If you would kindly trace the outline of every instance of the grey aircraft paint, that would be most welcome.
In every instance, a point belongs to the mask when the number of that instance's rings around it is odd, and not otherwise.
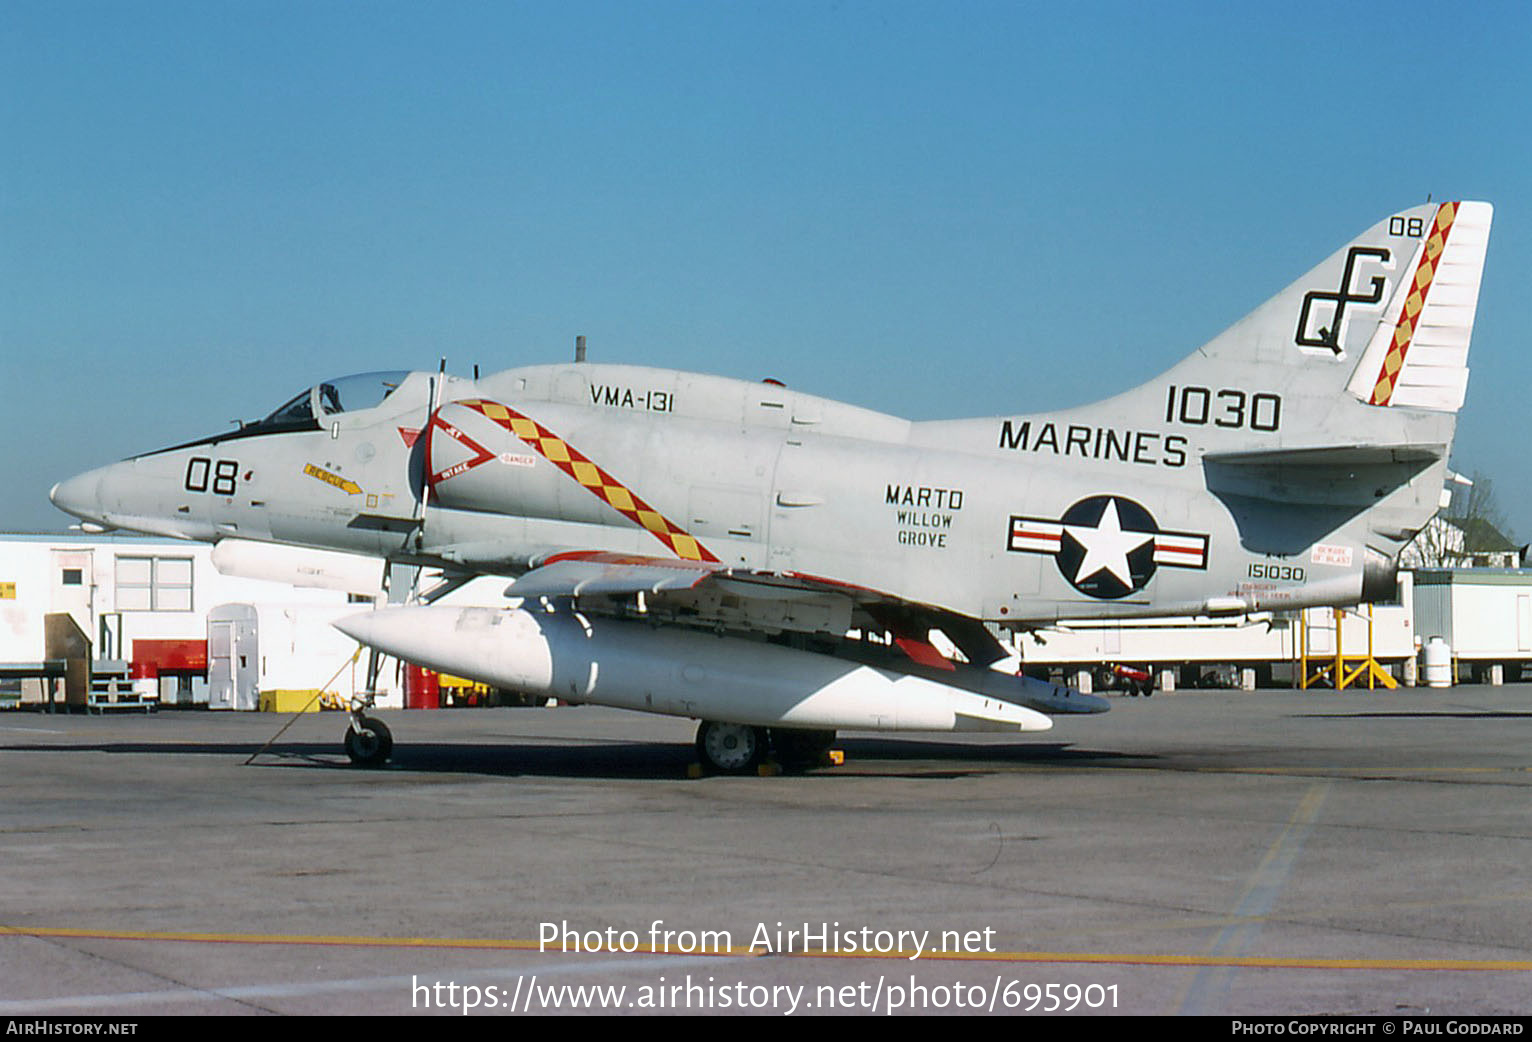
[[[1467,375],[1467,353],[1492,214],[1488,203],[1429,204],[1391,214],[1159,378],[1099,403],[1049,413],[916,423],[769,384],[643,367],[580,362],[513,369],[473,381],[431,372],[372,374],[317,384],[259,423],[229,434],[133,458],[59,483],[51,499],[87,524],[214,541],[233,538],[353,552],[442,570],[447,578],[496,573],[574,610],[745,635],[838,641],[849,627],[893,632],[912,671],[934,666],[926,635],[939,628],[977,665],[1002,658],[985,627],[1030,627],[1065,619],[1231,613],[1353,603],[1391,591],[1397,553],[1436,512]]]

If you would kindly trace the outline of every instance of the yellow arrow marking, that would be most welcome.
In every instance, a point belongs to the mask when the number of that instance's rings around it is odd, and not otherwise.
[[[313,464],[306,464],[303,473],[351,495],[359,494],[363,491],[359,485],[352,481],[323,469]]]

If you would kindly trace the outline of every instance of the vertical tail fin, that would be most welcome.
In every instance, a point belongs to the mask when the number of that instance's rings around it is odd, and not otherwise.
[[[1402,406],[1457,412],[1464,400],[1468,375],[1467,358],[1493,211],[1490,204],[1481,202],[1446,202],[1437,207],[1429,222],[1415,213],[1390,217],[1389,232],[1415,233],[1421,240],[1406,264],[1348,385],[1349,392],[1373,407]]]
[[[1467,356],[1493,210],[1487,202],[1450,202],[1424,205],[1394,213],[1373,226],[1165,374],[1174,382],[1213,386],[1209,381],[1233,378],[1235,373],[1284,385],[1295,412],[1304,409],[1303,427],[1322,420],[1342,395],[1364,405],[1405,407],[1450,414],[1461,408],[1467,381]],[[1362,411],[1355,421],[1365,428],[1375,422]],[[1306,410],[1299,403],[1306,397],[1315,407]]]
[[[1418,206],[1386,216],[1241,319],[1158,376],[1114,397],[1073,408],[999,419],[998,448],[1078,457],[1083,462],[1129,462],[1191,473],[1198,461],[1242,453],[1307,452],[1316,449],[1399,449],[1412,458],[1446,459],[1466,390],[1469,348],[1493,212],[1489,203],[1463,201]],[[919,425],[924,437],[945,438],[970,430],[979,443],[995,444],[994,421],[940,421]]]

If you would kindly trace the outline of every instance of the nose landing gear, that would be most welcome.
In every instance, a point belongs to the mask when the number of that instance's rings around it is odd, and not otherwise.
[[[366,714],[374,705],[376,694],[376,684],[380,663],[380,653],[373,648],[369,655],[366,690],[353,698],[349,706],[350,723],[344,740],[345,750],[353,765],[369,768],[381,767],[391,756],[393,745],[392,733],[382,721]]]
[[[359,708],[351,713],[352,718],[344,739],[345,750],[352,763],[358,766],[371,768],[380,767],[390,758],[393,746],[393,739],[389,728],[379,719],[364,715]]]

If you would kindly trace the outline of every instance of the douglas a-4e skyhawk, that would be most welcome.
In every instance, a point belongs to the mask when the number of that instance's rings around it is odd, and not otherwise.
[[[918,423],[762,383],[624,365],[577,363],[516,368],[473,381],[433,371],[369,374],[317,383],[256,423],[81,474],[54,487],[52,501],[96,530],[122,528],[198,540],[278,543],[382,558],[397,604],[342,621],[339,628],[376,650],[432,668],[536,695],[698,718],[701,755],[718,769],[748,768],[773,744],[781,757],[810,755],[839,729],[1029,731],[1050,727],[1049,714],[1105,710],[1104,700],[1024,676],[995,633],[1068,619],[1223,614],[1355,603],[1392,593],[1398,552],[1435,513],[1468,374],[1467,355],[1493,209],[1484,202],[1447,202],[1393,213],[1162,376],[1099,404],[1035,414]],[[353,709],[346,747],[357,762],[382,762],[393,742],[363,698]],[[428,602],[478,575],[505,575],[507,605],[463,608]],[[404,577],[418,567],[441,573],[430,588]],[[853,630],[891,635],[889,644],[847,638]],[[959,654],[942,656],[932,634],[938,630]]]

